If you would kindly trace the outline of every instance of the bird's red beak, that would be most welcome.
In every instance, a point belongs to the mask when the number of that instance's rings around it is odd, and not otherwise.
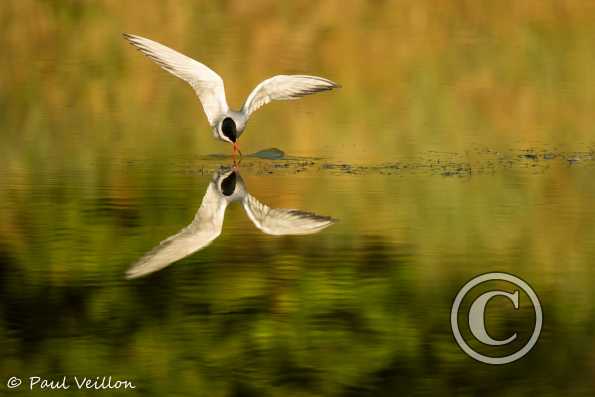
[[[239,148],[239,146],[237,142],[233,142],[233,153],[234,157],[237,153],[239,153],[241,157],[242,155],[242,154]]]
[[[239,168],[239,162],[236,163],[236,154],[239,153],[241,157],[242,155],[242,154],[237,143],[238,142],[233,142],[233,152],[232,157],[234,165],[233,167],[235,171],[236,170]],[[240,160],[241,162],[241,159]]]

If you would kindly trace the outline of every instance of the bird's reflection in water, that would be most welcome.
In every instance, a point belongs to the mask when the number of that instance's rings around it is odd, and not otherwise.
[[[132,265],[126,274],[127,278],[137,278],[160,270],[169,265],[206,247],[221,234],[226,207],[233,202],[241,202],[246,213],[255,226],[266,234],[275,235],[302,235],[316,233],[336,222],[333,218],[295,209],[270,208],[248,193],[246,186],[237,169],[227,167],[223,167],[214,173],[213,177],[207,188],[201,204],[192,222],[176,234],[167,238]]]

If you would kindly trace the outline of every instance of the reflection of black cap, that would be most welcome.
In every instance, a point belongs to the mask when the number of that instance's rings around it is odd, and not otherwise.
[[[227,196],[231,196],[235,191],[237,178],[236,177],[236,172],[234,171],[229,175],[222,180],[221,183],[220,187],[223,195]]]

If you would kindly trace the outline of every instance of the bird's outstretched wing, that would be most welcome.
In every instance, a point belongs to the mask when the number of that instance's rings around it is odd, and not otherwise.
[[[244,208],[248,216],[257,228],[266,233],[272,235],[300,235],[316,233],[336,222],[336,220],[330,217],[294,209],[277,209],[271,208],[260,202],[250,194],[246,194],[242,202]]]
[[[201,206],[197,212],[192,223],[177,233],[164,240],[131,266],[126,273],[127,279],[137,278],[162,269],[174,262],[179,260],[207,246],[219,236],[221,232],[227,202],[218,193],[214,185],[210,184],[204,197]]]
[[[170,48],[149,39],[134,35],[123,33],[124,37],[144,54],[160,66],[167,71],[189,83],[195,91],[199,98],[210,125],[214,125],[220,117],[220,116],[228,111],[228,106],[226,100],[223,81],[219,75],[203,64]]]
[[[321,77],[302,75],[277,75],[262,82],[251,92],[242,108],[242,112],[248,117],[255,111],[264,105],[274,100],[290,100],[297,99],[303,96],[340,87],[336,83]]]

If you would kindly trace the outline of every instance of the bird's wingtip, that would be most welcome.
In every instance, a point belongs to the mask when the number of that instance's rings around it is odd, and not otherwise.
[[[328,85],[330,90],[331,89],[335,89],[342,88],[342,85],[334,81],[329,79],[323,79]]]
[[[329,79],[323,79],[323,81],[325,84],[325,88],[326,90],[330,90],[335,89],[342,88],[342,85],[333,81]]]
[[[122,32],[122,36],[127,40],[132,42],[134,40],[138,38],[136,35],[124,32]]]
[[[342,88],[342,85],[331,80],[327,80],[328,82],[329,84],[330,82],[331,89],[335,89]]]

